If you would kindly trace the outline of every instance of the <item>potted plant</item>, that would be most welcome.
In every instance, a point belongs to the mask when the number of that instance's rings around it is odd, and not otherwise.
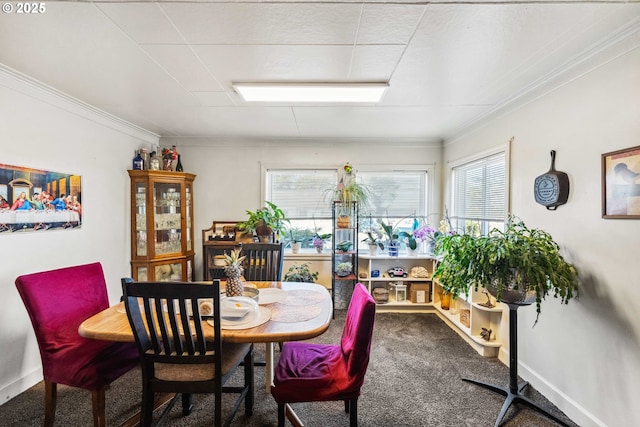
[[[371,194],[369,187],[365,184],[357,182],[352,174],[353,168],[348,162],[344,167],[346,179],[342,177],[336,186],[328,189],[326,193],[330,195],[332,201],[343,203],[337,215],[336,224],[338,228],[346,228],[351,226],[351,206],[352,202],[356,202],[360,209],[364,209],[368,205]]]
[[[377,253],[378,247],[381,251],[384,247],[384,246],[379,237],[375,236],[374,235],[372,231],[368,231],[367,233],[367,237],[361,241],[367,244],[369,248],[369,254],[374,257]]]
[[[260,241],[273,241],[274,234],[277,240],[282,234],[284,230],[284,224],[290,221],[285,216],[284,212],[273,203],[265,200],[266,206],[253,212],[248,210],[246,212],[249,217],[246,221],[238,224],[238,229],[247,234],[256,234]]]
[[[309,267],[309,263],[303,263],[299,265],[295,264],[290,266],[287,272],[284,276],[283,280],[291,282],[302,282],[315,283],[319,275],[319,272],[311,272]]]
[[[351,273],[353,268],[353,264],[349,261],[344,261],[346,262],[341,262],[336,265],[336,274],[341,277],[345,277]]]
[[[299,253],[301,244],[300,240],[294,235],[294,229],[289,229],[289,242],[292,252],[292,253],[296,254]]]
[[[336,244],[336,249],[341,252],[349,252],[349,251],[353,245],[353,242],[352,242],[348,240],[344,240]]]
[[[400,243],[399,240],[400,234],[397,228],[399,222],[394,225],[388,224],[381,220],[381,225],[383,232],[387,238],[387,245],[389,256],[398,256]]]
[[[559,247],[550,234],[542,230],[528,228],[520,219],[510,216],[505,231],[494,229],[486,236],[474,237],[468,234],[445,235],[439,238],[436,244],[436,252],[443,257],[437,267],[434,276],[446,291],[450,292],[454,298],[464,292],[467,297],[471,286],[477,291],[479,286],[483,286],[499,301],[516,305],[527,305],[535,302],[537,312],[536,323],[541,311],[541,301],[551,294],[565,304],[578,293],[578,274],[574,266],[566,261],[560,253]]]
[[[316,249],[319,254],[323,251],[325,241],[332,237],[332,233],[320,234],[316,231],[316,232],[313,238],[313,245]]]

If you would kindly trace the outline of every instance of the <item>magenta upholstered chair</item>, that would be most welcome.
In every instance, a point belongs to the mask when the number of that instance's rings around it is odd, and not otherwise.
[[[355,287],[348,309],[340,345],[317,344],[302,342],[286,342],[275,369],[274,382],[271,392],[278,405],[278,426],[284,427],[285,404],[300,402],[329,401],[343,400],[345,404],[345,411],[350,414],[350,427],[357,427],[357,402],[369,362],[371,343],[375,318],[375,302],[365,287],[358,282]]]
[[[57,383],[92,391],[94,426],[105,426],[105,390],[110,383],[139,363],[139,356],[135,343],[118,343],[82,338],[77,331],[81,322],[109,306],[105,280],[101,264],[93,263],[19,276],[16,280],[16,285],[25,305],[33,326],[39,347],[42,362],[45,385],[45,427],[54,425],[57,390]]]

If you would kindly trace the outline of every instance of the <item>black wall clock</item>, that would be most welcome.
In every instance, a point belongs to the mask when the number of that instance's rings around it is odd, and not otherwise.
[[[568,175],[563,172],[555,171],[555,161],[556,153],[553,149],[551,152],[551,167],[549,171],[544,174],[537,177],[534,183],[534,194],[536,202],[544,206],[549,210],[555,210],[559,206],[567,202],[569,193],[569,182]]]

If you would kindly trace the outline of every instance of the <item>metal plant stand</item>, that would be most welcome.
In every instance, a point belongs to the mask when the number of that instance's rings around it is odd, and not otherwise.
[[[507,411],[512,404],[521,403],[538,412],[546,416],[562,426],[570,427],[569,425],[544,409],[534,402],[521,394],[522,390],[528,385],[528,381],[518,384],[517,349],[517,310],[520,305],[516,304],[508,304],[509,308],[509,319],[510,375],[510,383],[509,387],[502,387],[480,381],[464,378],[463,381],[473,383],[505,396],[506,398],[494,426],[495,427],[499,426]]]

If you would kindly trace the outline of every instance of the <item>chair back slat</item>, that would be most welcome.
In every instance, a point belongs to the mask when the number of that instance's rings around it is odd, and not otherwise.
[[[244,276],[247,281],[280,281],[282,276],[283,258],[283,243],[246,243],[242,245],[242,255],[246,256],[244,271]]]
[[[123,288],[128,315],[132,324],[140,351],[155,362],[170,363],[214,363],[216,352],[220,353],[221,345],[219,327],[219,280],[215,280],[212,284],[202,284],[169,282],[153,283],[149,282],[137,283],[123,279]],[[215,330],[213,345],[208,345],[202,324],[203,320],[199,304],[199,300],[214,301],[214,312],[212,316]],[[145,307],[142,313],[139,308],[139,298]]]

